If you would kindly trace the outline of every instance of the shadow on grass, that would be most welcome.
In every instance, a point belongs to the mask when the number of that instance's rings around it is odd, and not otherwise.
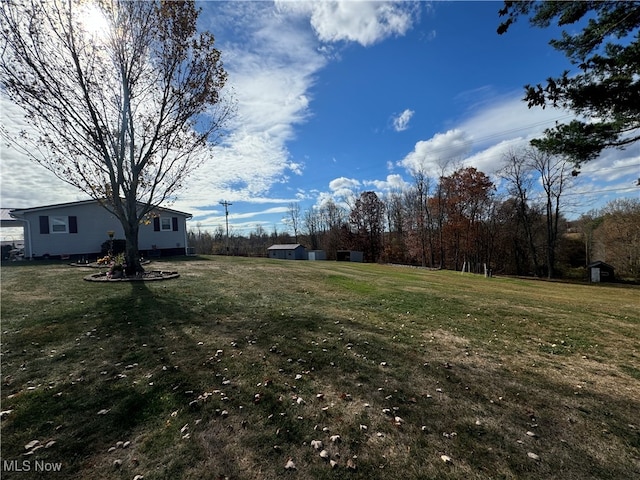
[[[614,461],[615,453],[594,450],[593,445],[608,445],[635,456],[640,449],[637,430],[629,428],[640,401],[626,402],[615,396],[586,392],[576,395],[572,386],[531,373],[510,371],[499,364],[465,362],[462,346],[412,343],[368,321],[337,318],[302,307],[295,311],[261,305],[260,295],[228,297],[212,292],[208,300],[187,290],[137,283],[117,286],[85,307],[47,319],[56,329],[39,337],[39,345],[22,354],[9,337],[8,369],[20,385],[13,398],[3,397],[3,408],[15,410],[3,423],[2,459],[23,460],[24,445],[33,439],[57,444],[36,451],[31,458],[63,463],[63,471],[47,478],[109,478],[133,478],[135,474],[168,479],[202,476],[240,478],[278,478],[288,457],[294,457],[302,477],[316,479],[345,477],[345,460],[357,456],[358,470],[349,472],[349,478],[628,478],[634,466],[631,460]],[[309,445],[312,439],[322,439],[342,467],[333,471]],[[39,478],[39,472],[4,472],[3,478]],[[128,450],[107,451],[118,442],[133,442]],[[444,453],[455,459],[451,467],[439,458]],[[543,461],[529,460],[528,451],[538,453]],[[113,467],[115,457],[126,460],[118,470]],[[332,434],[342,435],[340,444],[329,441]],[[61,331],[73,332],[64,342]]]
[[[44,320],[34,315],[32,326],[25,324],[21,330],[28,337],[6,342],[3,357],[4,376],[3,407],[12,410],[10,417],[3,421],[2,460],[23,462],[26,443],[39,439],[41,446],[55,440],[55,445],[37,450],[27,461],[63,462],[63,470],[58,474],[50,472],[53,478],[72,478],[119,441],[132,441],[131,435],[139,429],[157,428],[165,420],[159,415],[183,401],[175,397],[178,390],[188,389],[188,381],[170,366],[171,342],[167,341],[166,324],[190,322],[191,311],[182,304],[151,290],[142,282],[117,287],[102,298],[58,317],[54,315],[44,315]],[[38,478],[42,474],[33,467],[28,471],[16,471],[9,466],[3,470],[2,478]],[[160,371],[164,373],[160,381],[154,380]]]

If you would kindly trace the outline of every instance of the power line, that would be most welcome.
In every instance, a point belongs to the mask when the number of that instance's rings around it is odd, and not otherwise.
[[[604,172],[608,171],[634,168],[640,168],[640,164],[632,164],[628,165],[615,167],[609,167],[597,168],[593,170],[582,170],[582,173],[589,174],[599,172]]]
[[[228,256],[229,254],[229,230],[228,215],[229,215],[228,211],[228,207],[232,205],[233,204],[227,201],[220,201],[219,203],[225,207],[226,232],[226,251]]]
[[[628,187],[620,187],[607,189],[597,190],[592,190],[580,192],[571,192],[563,193],[563,196],[582,195],[586,196],[595,194],[613,192],[620,193],[627,192],[631,192],[637,189],[637,186],[632,186]]]

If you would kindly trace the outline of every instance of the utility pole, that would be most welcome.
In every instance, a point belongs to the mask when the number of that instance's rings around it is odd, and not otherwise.
[[[228,256],[229,254],[229,232],[228,215],[229,215],[228,211],[228,207],[232,205],[232,203],[225,201],[218,202],[225,207],[226,230],[226,252]]]

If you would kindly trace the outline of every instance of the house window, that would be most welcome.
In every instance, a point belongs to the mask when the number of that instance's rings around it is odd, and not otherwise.
[[[78,223],[77,216],[39,216],[39,230],[40,234],[62,233],[78,234]]]
[[[170,231],[172,230],[172,226],[171,217],[161,217],[161,231]]]
[[[53,233],[68,233],[68,216],[50,216],[50,231]]]
[[[157,232],[164,231],[179,231],[178,217],[153,217],[153,230]]]

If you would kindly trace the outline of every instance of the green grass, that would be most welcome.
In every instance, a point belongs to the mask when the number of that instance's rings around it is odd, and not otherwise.
[[[323,479],[540,479],[626,479],[640,476],[640,288],[581,285],[463,275],[459,273],[377,265],[215,257],[200,257],[188,260],[155,262],[155,268],[180,271],[180,278],[164,282],[99,284],[81,281],[88,270],[55,264],[11,264],[2,268],[2,411],[12,410],[2,420],[2,478],[42,478],[35,462],[63,463],[59,473],[48,472],[46,478],[151,479],[201,478],[266,479],[288,477]],[[333,469],[309,443],[321,439],[337,467]],[[25,445],[33,440],[55,443],[26,457]],[[297,464],[296,472],[283,469],[289,457]],[[358,466],[354,472],[345,468],[349,458]],[[130,442],[129,447],[108,451],[120,442]],[[32,470],[16,472],[25,460]],[[341,436],[340,443],[331,443],[332,434]],[[452,464],[445,464],[440,456],[451,456]]]

